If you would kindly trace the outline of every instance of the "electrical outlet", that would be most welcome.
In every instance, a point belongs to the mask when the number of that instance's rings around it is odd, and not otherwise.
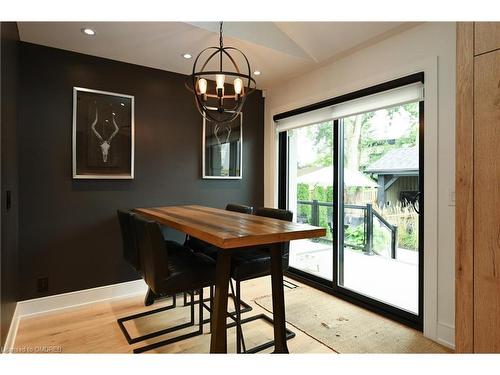
[[[39,278],[37,281],[37,292],[41,293],[46,292],[48,292],[48,277],[42,277],[44,278]]]

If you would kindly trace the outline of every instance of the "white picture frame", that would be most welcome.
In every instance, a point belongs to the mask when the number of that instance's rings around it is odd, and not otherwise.
[[[218,179],[235,180],[242,179],[243,171],[243,114],[240,114],[234,121],[228,124],[218,124],[207,120],[203,117],[202,145],[202,179]],[[219,151],[221,162],[220,165],[214,166],[214,159],[219,159]],[[238,125],[238,135],[235,136],[235,128],[234,124]],[[219,126],[220,131],[214,133],[214,127]],[[232,129],[228,135],[227,126]],[[206,143],[213,142],[211,147]],[[227,168],[230,164],[233,168]],[[224,158],[225,162],[221,161]]]

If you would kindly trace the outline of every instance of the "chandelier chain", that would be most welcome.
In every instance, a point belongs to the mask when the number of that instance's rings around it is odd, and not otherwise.
[[[219,38],[220,44],[220,48],[223,48],[223,22],[220,22],[220,40]]]
[[[220,71],[222,71],[223,61],[223,55],[222,51],[223,47],[223,23],[221,20],[220,25],[220,40],[219,38],[220,46],[220,53],[219,51],[220,56],[219,63]]]

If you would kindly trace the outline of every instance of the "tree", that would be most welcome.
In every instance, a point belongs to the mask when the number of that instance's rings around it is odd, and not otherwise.
[[[357,115],[350,116],[342,119],[344,132],[344,167],[353,170],[364,170],[370,164],[377,160],[391,149],[403,147],[410,147],[416,145],[418,130],[418,103],[409,103],[391,108],[379,110],[386,119],[389,128],[397,118],[402,116],[406,116],[411,124],[407,133],[396,139],[379,139],[374,136],[378,130],[374,121],[372,121],[377,111],[369,112]],[[308,129],[308,137],[312,139],[317,151],[317,157],[313,164],[317,166],[331,166],[333,163],[333,121],[327,121]]]
[[[344,167],[354,171],[360,168],[361,149],[360,145],[362,132],[362,129],[369,121],[373,116],[373,112],[348,117],[342,120],[344,127]]]
[[[319,124],[315,127],[309,127],[307,132],[307,136],[311,139],[316,147],[317,151],[317,158],[314,163],[314,165],[321,166],[331,166],[333,163],[333,121],[328,121]]]

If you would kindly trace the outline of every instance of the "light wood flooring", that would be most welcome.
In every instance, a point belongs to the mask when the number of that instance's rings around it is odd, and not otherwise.
[[[117,323],[118,318],[157,308],[171,303],[170,299],[158,302],[146,308],[143,303],[144,296],[135,296],[95,303],[61,311],[21,319],[14,347],[18,349],[47,347],[55,352],[70,353],[131,353],[134,348],[196,330],[198,327],[191,327],[166,335],[132,345],[128,344]],[[126,323],[127,331],[134,337],[189,321],[189,307],[180,307],[169,310],[132,321]],[[153,350],[146,353],[208,353],[210,344],[209,324],[205,324],[203,335],[197,336]],[[253,302],[255,298],[271,294],[270,276],[241,283],[242,299],[252,306],[253,310],[243,315],[245,317],[260,313],[270,314]],[[288,342],[290,353],[336,353],[320,342],[297,329],[287,324],[288,328],[295,332],[296,336]],[[273,338],[273,328],[267,322],[260,320],[245,324],[243,328],[247,347],[263,343]],[[235,353],[235,328],[229,328],[228,333],[228,353]],[[235,308],[231,299],[228,304],[231,311]],[[177,298],[177,306],[182,305],[182,298]],[[305,288],[309,287],[294,281],[292,282]],[[272,352],[273,348],[269,348],[261,353]],[[196,308],[196,322],[198,317]],[[206,310],[205,317],[209,317]],[[207,290],[205,296],[209,296]]]

